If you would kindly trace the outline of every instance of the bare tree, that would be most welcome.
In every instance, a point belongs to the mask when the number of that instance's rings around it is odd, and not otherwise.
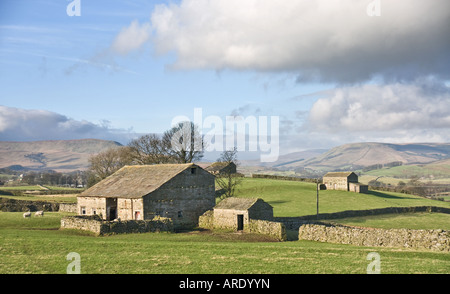
[[[102,180],[112,174],[125,165],[145,165],[171,163],[189,163],[203,158],[203,139],[199,132],[197,127],[191,122],[184,122],[177,125],[164,133],[162,137],[155,134],[151,134],[145,135],[133,140],[126,146],[114,148],[105,151],[93,156],[89,160],[90,166],[88,180],[88,186],[91,186]]]
[[[99,153],[90,157],[89,160],[90,167],[89,168],[89,173],[88,186],[91,186],[96,183],[104,179],[118,170],[124,166],[132,163],[132,159],[130,157],[130,152],[128,147],[122,146],[120,147],[115,147]]]
[[[134,163],[140,165],[169,163],[173,161],[170,158],[161,138],[155,134],[149,134],[140,137],[131,141],[128,145],[130,153],[131,158]]]
[[[177,163],[188,163],[200,160],[203,156],[204,143],[203,138],[199,132],[197,126],[192,122],[182,122],[165,132],[162,138],[164,149],[168,156]]]
[[[242,182],[242,178],[236,173],[230,169],[226,168],[223,172],[216,174],[216,182],[223,192],[221,196],[222,199],[232,197],[234,196],[237,188],[240,184]],[[218,159],[217,161],[225,166],[229,164],[233,163],[237,166],[238,165],[237,156],[237,149],[236,147],[232,150],[224,151]]]

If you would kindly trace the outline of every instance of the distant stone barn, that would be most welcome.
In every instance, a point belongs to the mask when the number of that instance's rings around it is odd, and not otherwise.
[[[227,228],[237,230],[244,230],[244,227],[248,224],[250,220],[273,220],[273,207],[261,199],[257,198],[238,198],[232,197],[223,200],[214,207],[213,217],[214,221],[214,227],[221,228]]]
[[[331,190],[337,190],[350,191],[360,193],[368,193],[368,186],[358,183],[358,176],[353,172],[328,172],[323,178],[323,183],[326,187],[326,189]]]
[[[233,174],[237,173],[237,167],[235,163],[231,162],[216,162],[206,167],[206,169],[207,171],[215,175],[226,174]]]
[[[106,220],[113,220],[118,218],[122,220],[150,220],[157,216],[171,218],[175,227],[192,227],[198,225],[198,217],[208,210],[212,209],[215,204],[215,177],[200,167],[194,164],[162,164],[155,165],[125,166],[110,176],[83,192],[78,197],[77,207],[79,215],[99,215]]]

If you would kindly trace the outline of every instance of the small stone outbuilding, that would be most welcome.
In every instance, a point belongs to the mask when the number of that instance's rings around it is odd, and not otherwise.
[[[350,191],[358,193],[368,193],[368,186],[362,184],[358,182],[358,176],[353,172],[328,172],[323,178],[323,183],[326,187],[327,190],[337,190]]]
[[[215,206],[215,177],[200,167],[194,164],[163,164],[156,165],[125,166],[110,176],[83,192],[78,197],[77,210],[79,215],[100,215],[103,219],[108,221],[116,219],[124,220],[151,220],[156,217],[171,218],[175,227],[192,227],[198,225],[198,217]]]
[[[250,220],[267,220],[269,221],[273,219],[273,207],[261,199],[257,198],[238,198],[232,197],[223,200],[214,207],[214,227],[219,228],[226,228],[236,230],[243,230],[250,222]]]

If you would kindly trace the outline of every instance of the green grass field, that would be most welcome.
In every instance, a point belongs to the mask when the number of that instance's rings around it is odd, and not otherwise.
[[[136,234],[96,237],[90,234],[74,230],[59,230],[60,218],[67,214],[57,213],[45,213],[43,218],[33,217],[25,220],[20,212],[0,212],[0,273],[35,273],[64,274],[70,262],[65,259],[70,252],[77,252],[81,258],[81,273],[90,274],[102,273],[151,274],[336,274],[365,274],[368,263],[366,257],[369,252],[378,252],[381,257],[381,273],[392,274],[450,273],[450,254],[438,252],[397,248],[364,247],[303,241],[275,242],[259,235],[237,233],[218,231],[198,231],[179,233],[158,233]],[[276,216],[295,216],[315,213],[315,184],[261,179],[245,179],[239,192],[239,197],[261,197],[273,205]],[[320,191],[321,212],[393,206],[414,206],[429,205],[449,207],[449,203],[434,201],[413,196],[391,193],[374,193],[366,195],[335,191]],[[389,218],[343,220],[358,225],[388,226],[387,227],[415,225],[419,228],[424,228],[432,223],[437,226],[448,226],[448,217],[437,217],[432,214],[414,215],[402,215],[403,219]]]
[[[237,193],[237,197],[258,197],[263,199],[274,207],[274,215],[280,217],[290,217],[316,214],[316,185],[312,183],[263,179],[246,178],[243,182]],[[350,210],[360,210],[389,207],[418,206],[435,206],[450,207],[450,202],[445,202],[427,199],[417,196],[391,192],[386,192],[370,191],[369,194],[360,194],[343,191],[326,190],[319,192],[319,213],[329,213]]]

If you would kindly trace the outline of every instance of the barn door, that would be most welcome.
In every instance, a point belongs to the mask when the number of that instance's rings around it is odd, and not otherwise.
[[[244,229],[244,215],[237,215],[237,230],[240,231]]]
[[[140,213],[140,211],[135,211],[135,218],[133,219],[137,220],[141,220]]]

